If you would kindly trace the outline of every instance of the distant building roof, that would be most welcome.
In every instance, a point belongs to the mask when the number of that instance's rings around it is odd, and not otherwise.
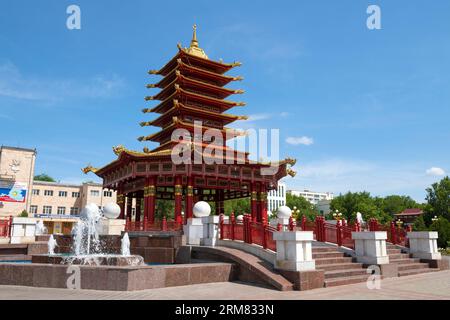
[[[57,186],[68,187],[80,187],[83,185],[96,186],[100,187],[103,185],[98,183],[93,183],[89,182],[80,184],[64,183],[56,182],[50,182],[46,181],[34,180],[34,184],[37,185]]]
[[[418,215],[422,215],[424,210],[416,208],[412,208],[410,209],[406,209],[402,212],[394,215],[396,216],[400,216],[411,215],[411,216]]]
[[[34,153],[36,153],[36,149],[32,149],[26,148],[17,147],[1,145],[0,148],[1,149],[7,149],[11,150],[24,151]]]

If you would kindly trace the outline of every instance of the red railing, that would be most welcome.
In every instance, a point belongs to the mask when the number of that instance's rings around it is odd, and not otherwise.
[[[168,220],[164,217],[161,221],[155,221],[152,223],[146,220],[142,221],[126,221],[125,231],[176,231],[182,229],[182,224],[176,221],[172,220]]]
[[[408,247],[409,243],[407,236],[407,232],[411,232],[413,228],[409,225],[407,229],[401,227],[397,227],[394,222],[385,225],[379,224],[376,218],[372,218],[369,222],[369,231],[387,231],[387,242],[397,245]]]
[[[223,215],[220,216],[220,239],[238,240],[259,245],[266,249],[276,251],[276,242],[273,238],[273,233],[278,229],[268,225],[266,221],[260,222],[252,221],[251,216],[247,214],[244,215],[242,221],[237,221],[234,216],[234,214],[231,214],[229,220],[226,222]]]
[[[10,237],[11,231],[12,221],[12,217],[8,217],[10,218],[5,218],[0,220],[0,237]]]

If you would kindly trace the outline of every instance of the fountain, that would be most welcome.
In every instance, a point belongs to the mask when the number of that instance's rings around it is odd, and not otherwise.
[[[130,255],[130,242],[128,234],[126,232],[121,240],[121,253],[111,253],[111,246],[102,241],[99,234],[101,227],[100,222],[106,219],[115,218],[120,210],[116,204],[109,204],[101,211],[96,204],[88,204],[81,212],[79,220],[72,230],[72,241],[71,252],[67,254],[63,253],[55,253],[56,241],[51,234],[48,243],[48,255],[43,255],[35,258],[40,262],[46,259],[48,263],[59,264],[96,265],[133,266],[144,265],[144,259],[140,255]]]
[[[38,235],[45,235],[47,233],[47,229],[44,224],[43,221],[44,220],[38,220],[36,224],[36,229],[35,234]]]
[[[55,254],[54,250],[57,245],[57,243],[53,236],[54,235],[50,235],[49,239],[47,245],[48,243],[48,253],[49,255],[53,255]]]

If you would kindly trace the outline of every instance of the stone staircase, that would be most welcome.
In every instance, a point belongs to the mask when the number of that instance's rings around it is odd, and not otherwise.
[[[324,286],[329,287],[357,283],[367,281],[369,275],[361,263],[354,262],[353,258],[345,255],[345,253],[338,251],[337,247],[327,246],[313,246],[312,252],[316,265],[316,269],[325,271],[325,277]]]
[[[405,276],[423,273],[439,271],[439,269],[435,268],[430,268],[429,263],[421,263],[419,259],[415,258],[411,258],[410,254],[402,253],[400,249],[394,245],[388,243],[386,247],[387,247],[387,251],[389,258],[390,263],[394,263],[398,264],[398,268],[399,276]]]
[[[16,261],[31,260],[31,256],[28,255],[28,245],[26,244],[0,244],[0,261]]]

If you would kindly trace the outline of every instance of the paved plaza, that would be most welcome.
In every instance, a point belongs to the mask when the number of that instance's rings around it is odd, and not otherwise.
[[[128,292],[57,289],[10,286],[0,286],[0,299],[24,300],[29,299],[59,299],[63,300],[78,299],[98,300],[111,299],[123,299],[154,300],[158,299],[169,300],[186,300],[186,297],[195,297],[200,300],[215,299],[237,300],[252,299],[258,300],[291,299],[307,300],[312,299],[344,299],[348,300],[369,299],[385,299],[389,300],[406,299],[440,299],[450,300],[450,271],[443,271],[398,278],[385,279],[381,281],[381,288],[371,290],[367,288],[366,283],[319,289],[301,292],[297,291],[283,292],[243,283],[212,283],[206,284]]]

